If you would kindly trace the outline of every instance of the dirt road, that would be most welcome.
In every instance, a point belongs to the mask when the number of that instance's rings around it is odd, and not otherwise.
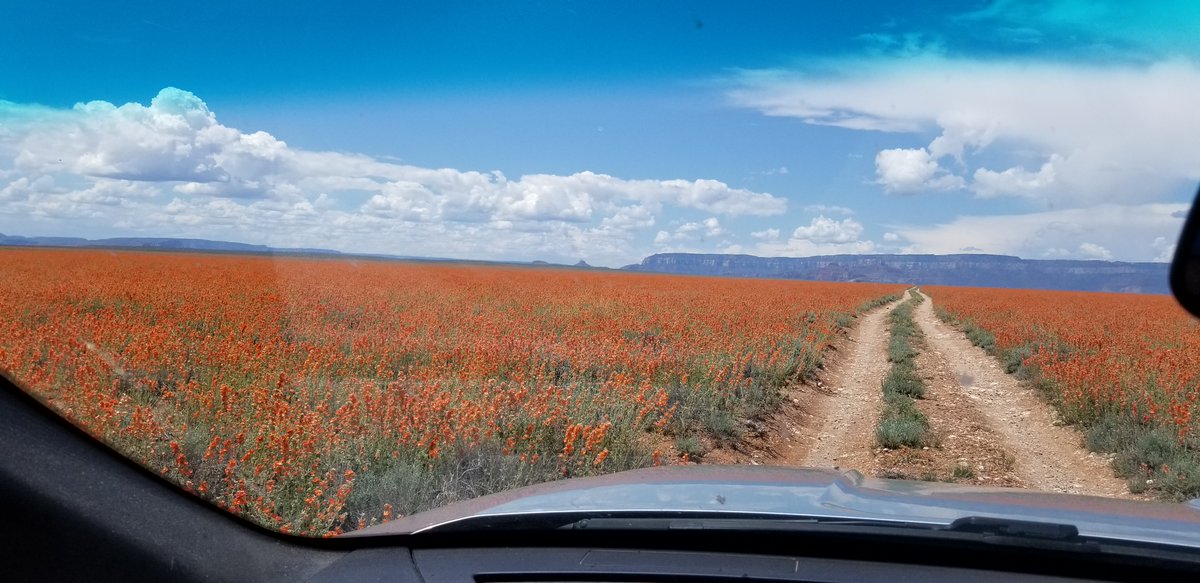
[[[886,318],[900,302],[894,302],[887,306],[876,309],[860,317],[851,334],[847,347],[832,365],[825,384],[831,394],[822,400],[821,410],[815,413],[823,420],[801,465],[816,467],[833,467],[862,470],[871,467],[871,453],[881,400],[881,383],[889,368],[886,355],[889,338]]]
[[[871,476],[950,481],[979,485],[1021,487],[1058,492],[1132,498],[1123,480],[1115,476],[1107,457],[1086,451],[1079,432],[1057,422],[1053,409],[1036,395],[1033,389],[1005,372],[997,360],[971,343],[962,332],[940,321],[933,311],[933,300],[927,296],[912,315],[924,335],[917,362],[917,373],[926,383],[926,394],[915,403],[930,422],[931,446],[891,450],[880,447],[874,437],[882,402],[882,381],[891,367],[886,355],[890,337],[888,317],[901,301],[861,314],[853,329],[826,358],[827,367],[816,381],[788,389],[783,408],[774,416],[754,425],[754,433],[737,449],[718,449],[704,459],[708,463],[740,463],[854,469]]]
[[[987,428],[999,436],[1003,448],[1013,458],[1013,470],[1028,487],[1042,490],[1104,496],[1131,497],[1123,481],[1115,476],[1107,459],[1083,448],[1081,435],[1070,427],[1058,423],[1051,407],[1037,397],[1032,389],[1004,371],[997,360],[969,342],[963,333],[941,322],[933,312],[933,301],[928,296],[914,312],[914,318],[926,336],[926,347],[933,369],[922,374],[951,374],[957,378],[959,387],[986,421]]]

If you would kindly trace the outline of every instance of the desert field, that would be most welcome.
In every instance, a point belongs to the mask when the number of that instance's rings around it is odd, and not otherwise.
[[[813,375],[829,342],[862,312],[903,292],[905,286],[682,277],[585,270],[221,254],[9,248],[0,253],[0,367],[13,380],[96,437],[189,491],[270,528],[314,537],[339,533],[454,501],[541,481],[695,460],[711,447],[739,439],[746,420],[768,416],[777,408],[782,387]]]

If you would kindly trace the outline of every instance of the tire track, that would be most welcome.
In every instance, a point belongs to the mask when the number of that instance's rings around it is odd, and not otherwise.
[[[1004,371],[996,359],[971,343],[963,333],[941,322],[934,314],[932,298],[922,293],[926,299],[914,312],[914,318],[926,336],[927,349],[937,360],[939,369],[944,367],[957,378],[959,387],[982,414],[990,427],[1001,437],[1004,447],[1015,459],[1015,471],[1030,487],[1041,490],[1112,497],[1132,498],[1123,480],[1116,477],[1107,458],[1082,448],[1082,437],[1072,428],[1058,423],[1051,407],[1039,398],[1032,389]]]
[[[824,401],[821,416],[823,420],[816,438],[803,462],[803,466],[863,469],[871,467],[871,451],[875,438],[875,427],[878,420],[881,397],[881,383],[888,370],[887,353],[888,336],[887,317],[901,302],[897,301],[860,316],[850,336],[851,350],[833,366],[827,385],[831,394]]]

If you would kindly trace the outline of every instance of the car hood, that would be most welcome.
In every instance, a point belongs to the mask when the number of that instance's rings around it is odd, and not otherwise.
[[[562,480],[507,491],[442,507],[342,535],[347,537],[420,533],[475,519],[543,515],[549,513],[597,515],[613,514],[714,514],[861,519],[946,525],[959,518],[973,516],[1073,524],[1083,536],[1183,545],[1200,549],[1200,501],[1178,504],[1115,499],[1008,488],[968,486],[934,482],[868,478],[855,471],[751,466],[692,465],[649,468],[593,477]]]

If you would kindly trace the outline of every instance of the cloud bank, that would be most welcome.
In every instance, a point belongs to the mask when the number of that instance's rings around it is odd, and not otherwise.
[[[903,251],[909,253],[933,253],[937,254],[975,252],[1016,255],[1036,259],[1057,259],[1061,258],[1142,261],[1169,261],[1174,251],[1174,237],[1164,237],[1161,233],[1177,233],[1183,224],[1177,213],[1187,210],[1189,205],[1176,203],[1150,203],[1138,205],[1105,204],[1085,209],[1067,209],[1035,213],[985,216],[963,216],[949,222],[926,226],[894,227],[895,240],[901,242]]]
[[[875,158],[877,180],[888,193],[903,194],[959,189],[984,197],[1025,197],[1067,205],[1153,201],[1181,183],[1200,181],[1200,115],[1193,96],[1200,94],[1200,67],[1188,60],[1164,60],[1148,65],[1098,66],[1074,63],[1038,62],[1019,63],[923,56],[840,63],[841,75],[815,75],[797,71],[765,70],[742,72],[729,94],[735,103],[774,116],[797,117],[809,123],[854,129],[936,136],[930,142],[880,151]],[[991,160],[1009,160],[1009,166],[984,166],[984,153]]]
[[[1008,215],[966,215],[942,224],[919,226],[887,225],[883,239],[886,250],[917,253],[989,252],[1043,258],[1170,260],[1170,241],[1180,230],[1188,205],[1167,203],[1200,181],[1200,111],[1192,97],[1200,93],[1200,66],[1188,59],[1164,59],[1146,64],[1102,65],[1045,61],[1019,62],[947,57],[920,51],[907,56],[833,62],[836,73],[777,69],[740,72],[728,94],[734,103],[769,115],[799,118],[810,124],[912,136],[912,145],[878,150],[874,159],[875,182],[884,194],[910,196],[948,191],[977,199],[1010,199],[1029,208],[1058,210]]]
[[[650,230],[663,212],[691,212],[723,217],[782,215],[787,209],[786,199],[709,180],[633,180],[585,171],[569,175],[529,174],[512,180],[500,172],[415,167],[352,153],[314,151],[294,148],[266,132],[245,132],[222,124],[202,100],[190,92],[167,87],[147,104],[94,101],[63,110],[0,101],[0,213],[69,225],[72,221],[109,224],[126,232],[223,238],[288,246],[313,246],[402,254],[507,259],[587,257],[599,261],[624,261],[641,258],[631,239]]]

